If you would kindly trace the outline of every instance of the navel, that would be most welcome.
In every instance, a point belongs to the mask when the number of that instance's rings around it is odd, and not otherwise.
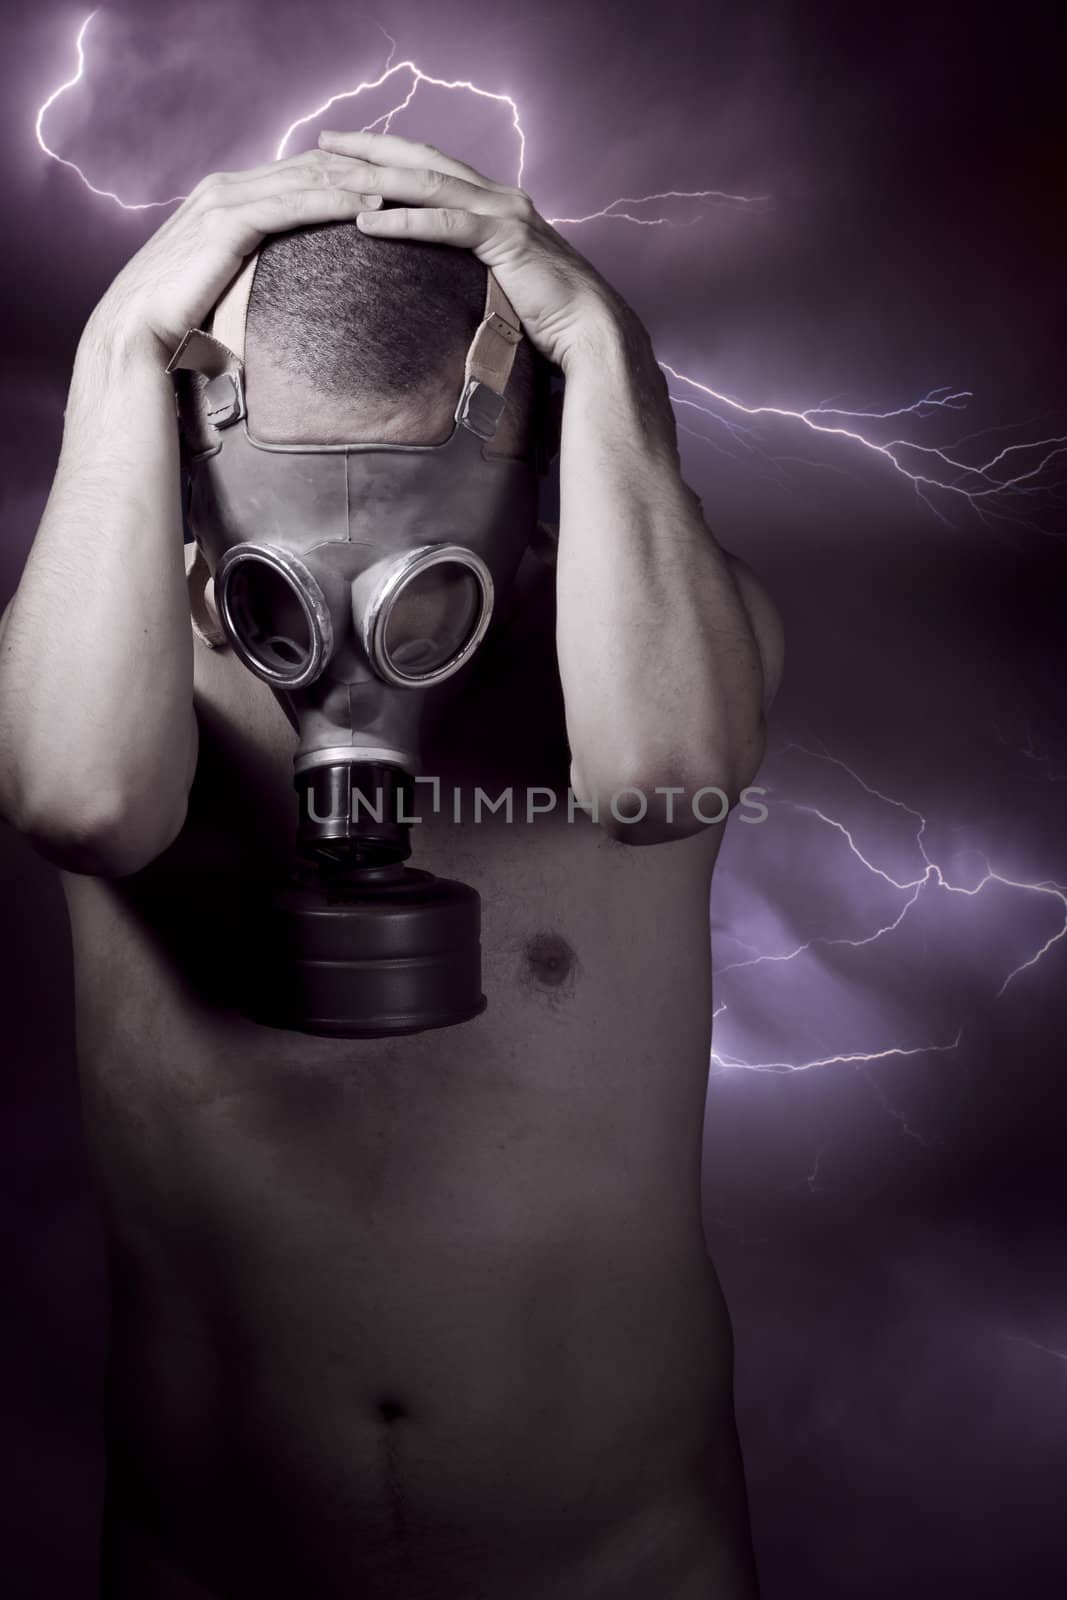
[[[405,1419],[408,1414],[406,1408],[394,1398],[388,1397],[380,1400],[377,1407],[379,1419],[383,1422],[390,1423]]]

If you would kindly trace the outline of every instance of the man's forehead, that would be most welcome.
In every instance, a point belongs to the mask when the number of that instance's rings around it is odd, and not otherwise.
[[[246,350],[246,397],[250,430],[256,437],[282,442],[357,442],[398,439],[401,433],[413,434],[410,442],[434,442],[430,439],[415,436],[428,430],[440,438],[442,422],[450,428],[459,380],[443,374],[439,378],[431,377],[419,388],[391,396],[360,389],[357,379],[346,393],[318,385],[303,373],[294,373],[262,351]]]

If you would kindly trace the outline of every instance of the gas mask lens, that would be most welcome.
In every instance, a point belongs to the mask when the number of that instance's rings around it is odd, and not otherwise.
[[[445,680],[466,661],[484,636],[492,614],[493,586],[488,566],[473,552],[459,545],[430,545],[372,565],[352,583],[352,617],[371,668],[385,681],[401,687],[425,687]],[[333,651],[334,635],[330,610],[314,573],[298,558],[279,548],[245,543],[230,548],[220,560],[215,577],[216,597],[221,619],[238,656],[254,673],[280,689],[292,691],[310,684],[321,674]]]
[[[215,578],[216,598],[221,620],[238,656],[257,676],[291,691],[309,683],[319,675],[332,649],[332,626],[329,611],[317,581],[300,560],[274,548],[246,545],[231,547],[219,563]]]
[[[442,682],[461,667],[483,638],[492,615],[493,587],[489,570],[477,555],[459,545],[424,546],[368,574],[370,582],[357,581],[353,594],[356,621],[371,665],[386,681],[405,687]]]
[[[439,564],[418,574],[407,582],[394,599],[382,635],[382,646],[385,657],[394,670],[417,675],[439,671],[456,657],[473,634],[482,610],[481,590],[473,573],[457,565]]]

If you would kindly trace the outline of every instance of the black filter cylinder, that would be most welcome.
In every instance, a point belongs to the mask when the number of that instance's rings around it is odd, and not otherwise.
[[[254,1020],[307,1033],[352,1038],[399,1035],[455,1025],[475,1017],[486,1007],[481,988],[480,897],[470,886],[392,863],[383,867],[300,875],[266,907],[260,928],[254,986],[245,1009]]]

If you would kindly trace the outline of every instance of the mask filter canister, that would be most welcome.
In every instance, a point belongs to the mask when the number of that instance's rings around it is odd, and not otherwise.
[[[269,955],[261,962],[254,1001],[247,1009],[260,1021],[305,1032],[346,1037],[396,1035],[455,1025],[478,1015],[486,1007],[481,988],[480,897],[471,886],[402,865],[410,851],[406,826],[393,823],[371,833],[361,822],[359,832],[342,841],[345,795],[352,786],[371,796],[380,778],[384,792],[397,783],[394,769],[350,766],[315,769],[301,803],[302,833],[307,834],[305,797],[315,791],[315,815],[331,791],[339,807],[334,821],[321,824],[320,843],[304,857],[294,877],[265,907],[262,947]]]

